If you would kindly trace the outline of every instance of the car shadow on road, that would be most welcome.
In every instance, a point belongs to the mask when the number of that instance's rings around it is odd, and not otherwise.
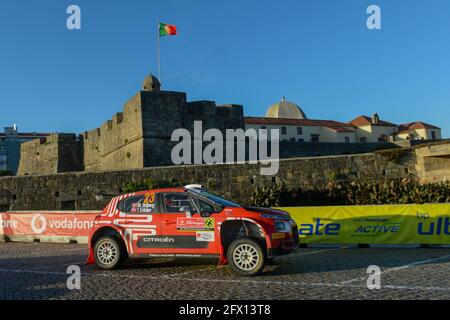
[[[187,267],[212,266],[218,264],[218,260],[209,258],[152,258],[150,259],[130,259],[126,260],[124,264],[117,269],[122,270],[126,270],[149,269],[157,269],[170,268]]]

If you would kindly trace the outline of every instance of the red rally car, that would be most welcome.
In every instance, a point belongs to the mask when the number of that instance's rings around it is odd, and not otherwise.
[[[287,212],[272,209],[245,207],[206,191],[201,185],[191,185],[186,187],[143,191],[115,197],[95,220],[89,239],[90,253],[88,260],[89,265],[95,263],[103,269],[112,269],[118,266],[127,258],[172,257],[218,257],[220,264],[228,264],[236,273],[246,276],[256,275],[262,270],[267,260],[279,255],[289,254],[297,249],[299,240],[297,225]]]

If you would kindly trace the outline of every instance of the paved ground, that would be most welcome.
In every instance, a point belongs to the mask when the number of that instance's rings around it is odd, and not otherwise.
[[[114,271],[102,271],[93,266],[87,266],[83,263],[87,253],[86,247],[78,245],[6,243],[0,245],[0,299],[450,299],[450,249],[352,249],[348,248],[318,249],[301,249],[298,253],[278,259],[267,266],[263,274],[254,278],[244,278],[234,275],[228,267],[217,267],[213,261],[185,260],[157,260],[128,262],[122,269]],[[66,271],[68,265],[79,265],[82,271],[81,290],[69,291],[66,286],[67,276]],[[367,290],[367,268],[371,265],[381,266],[382,274],[381,279],[382,290]]]

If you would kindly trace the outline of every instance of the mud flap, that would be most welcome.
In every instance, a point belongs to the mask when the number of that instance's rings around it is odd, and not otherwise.
[[[218,265],[227,265],[228,263],[227,257],[222,244],[220,244],[220,255]]]
[[[91,249],[90,247],[89,254],[88,258],[86,262],[87,265],[91,265],[95,263],[94,255],[94,251],[92,247]]]

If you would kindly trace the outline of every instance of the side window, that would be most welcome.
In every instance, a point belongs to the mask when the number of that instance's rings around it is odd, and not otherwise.
[[[169,194],[164,194],[164,205],[166,213],[184,213],[189,211],[193,214],[198,212],[198,211],[192,199],[189,195],[182,193],[173,193]]]
[[[154,193],[148,193],[140,195],[124,199],[119,203],[118,208],[121,211],[126,213],[145,214],[150,214],[155,213],[155,207],[156,199]]]
[[[198,200],[200,212],[203,213],[208,213],[212,214],[212,213],[216,212],[216,209],[210,204],[201,200]]]

